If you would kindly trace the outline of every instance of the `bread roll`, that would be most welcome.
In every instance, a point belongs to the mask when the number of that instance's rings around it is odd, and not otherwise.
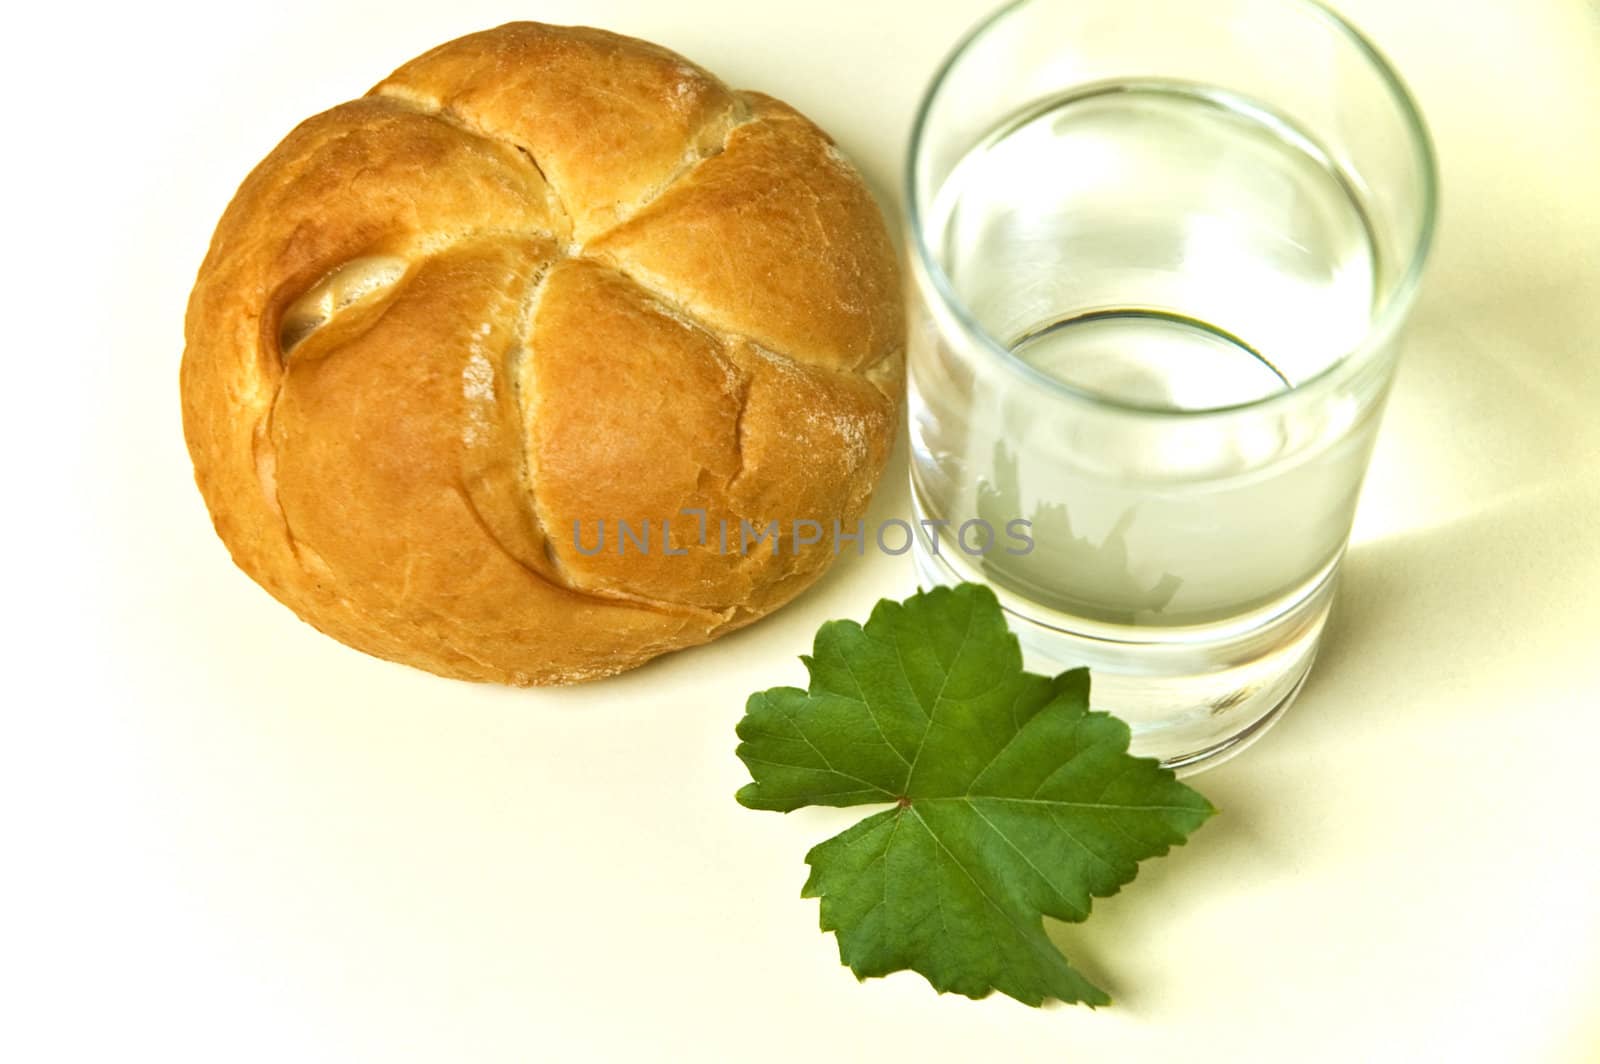
[[[778,609],[813,581],[834,557],[833,524],[853,532],[890,451],[902,382],[904,327],[896,260],[878,209],[857,174],[818,127],[776,99],[729,88],[670,50],[598,30],[517,23],[449,42],[403,66],[369,93],[300,124],[246,179],[219,223],[189,303],[181,383],[186,440],[216,529],[240,567],[308,623],[359,650],[451,677],[525,685],[571,683],[616,673],[672,650],[702,643]],[[740,521],[755,529],[780,521],[784,542],[739,549]],[[828,534],[796,550],[790,532],[797,520],[816,521]],[[649,550],[615,535],[619,520],[651,528]]]

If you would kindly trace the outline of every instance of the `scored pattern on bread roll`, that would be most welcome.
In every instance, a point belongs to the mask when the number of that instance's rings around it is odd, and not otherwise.
[[[777,608],[812,581],[833,556],[832,538],[775,552],[726,550],[716,530],[807,520],[854,530],[887,457],[895,422],[904,341],[897,268],[881,219],[860,179],[817,127],[775,99],[734,91],[670,51],[603,31],[515,24],[447,43],[402,67],[366,96],[304,122],[248,177],[220,223],[191,300],[183,374],[186,434],[212,518],[239,565],[309,622],[359,649],[456,677],[517,683],[569,682],[624,670],[662,652],[704,641]],[[621,519],[656,532],[651,551],[578,548]]]

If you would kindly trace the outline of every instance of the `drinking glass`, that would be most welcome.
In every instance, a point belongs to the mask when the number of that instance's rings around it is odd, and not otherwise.
[[[1131,723],[1135,750],[1185,770],[1218,762],[1258,735],[1291,703],[1312,665],[1398,352],[1398,334],[1417,290],[1436,215],[1436,173],[1428,134],[1407,89],[1377,50],[1342,18],[1311,0],[1019,0],[993,14],[956,47],[927,90],[914,126],[906,179],[913,302],[909,374],[917,569],[923,583],[982,580],[995,590],[1036,672],[1089,665],[1094,703]]]

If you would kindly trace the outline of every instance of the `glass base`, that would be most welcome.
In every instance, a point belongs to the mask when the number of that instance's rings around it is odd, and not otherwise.
[[[1072,617],[1049,609],[993,582],[965,556],[927,538],[919,524],[914,553],[920,585],[984,582],[994,590],[1020,643],[1027,669],[1049,675],[1082,665],[1090,668],[1092,708],[1113,713],[1131,725],[1133,753],[1156,758],[1186,776],[1224,762],[1258,739],[1289,707],[1309,674],[1332,601],[1337,569],[1337,558],[1293,594],[1265,609],[1218,624],[1178,628],[1075,625]]]

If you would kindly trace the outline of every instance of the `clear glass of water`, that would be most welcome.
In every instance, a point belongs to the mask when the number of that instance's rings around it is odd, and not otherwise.
[[[1090,666],[1094,703],[1131,723],[1137,750],[1183,769],[1215,763],[1260,734],[1291,702],[1311,668],[1397,355],[1397,335],[1415,294],[1435,222],[1437,177],[1428,136],[1411,96],[1382,56],[1347,22],[1311,0],[1019,0],[984,21],[954,51],[928,89],[915,126],[906,179],[913,300],[910,394],[918,573],[925,584],[979,579],[995,589],[1035,671]],[[1009,537],[976,554],[957,540],[968,521],[1000,529],[1020,519],[1033,547]]]

